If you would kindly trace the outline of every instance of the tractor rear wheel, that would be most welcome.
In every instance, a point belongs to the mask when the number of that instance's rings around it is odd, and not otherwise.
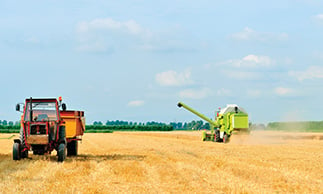
[[[22,126],[20,129],[20,140],[23,147],[25,144],[25,139],[24,130]]]
[[[60,143],[62,144],[59,144],[58,149],[58,162],[63,162],[65,160],[66,156],[66,147],[64,143]]]
[[[20,149],[24,149],[26,147],[25,144],[25,135],[23,127],[21,127],[20,132],[20,137],[21,145]],[[23,151],[25,152],[21,152],[21,158],[28,158],[28,150]]]
[[[13,160],[20,160],[20,144],[15,142],[13,145]]]
[[[78,153],[78,141],[72,141],[68,143],[67,144],[67,156],[76,156]]]

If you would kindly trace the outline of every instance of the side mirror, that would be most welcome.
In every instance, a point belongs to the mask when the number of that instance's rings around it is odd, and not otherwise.
[[[67,108],[65,103],[63,103],[62,106],[63,111],[66,111]]]
[[[16,106],[16,111],[20,111],[20,105],[18,103]]]

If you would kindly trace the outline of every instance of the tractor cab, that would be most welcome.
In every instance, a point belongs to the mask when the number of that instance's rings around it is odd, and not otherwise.
[[[54,140],[57,133],[57,127],[61,124],[60,110],[59,112],[60,103],[57,99],[53,98],[36,99],[30,98],[26,99],[23,112],[22,119],[21,123],[25,133],[25,137],[27,140],[27,144],[36,142],[29,142],[28,137],[31,135],[50,135],[49,141]],[[18,111],[20,111],[20,106],[21,105],[17,104],[16,109]]]
[[[56,99],[47,101],[34,99],[31,103],[29,99],[26,103],[24,117],[23,121],[36,122],[53,121],[57,121],[60,117],[58,109],[58,105]]]

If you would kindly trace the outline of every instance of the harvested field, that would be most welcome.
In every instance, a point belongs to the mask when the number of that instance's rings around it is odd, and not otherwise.
[[[323,183],[323,134],[265,132],[254,132],[249,135],[234,135],[229,144],[225,144],[210,142],[201,142],[200,137],[200,132],[116,132],[107,134],[85,134],[82,142],[79,146],[79,156],[67,158],[64,163],[56,163],[56,152],[49,156],[35,156],[30,153],[29,158],[19,161],[13,161],[11,153],[13,139],[4,139],[12,134],[0,134],[0,185],[0,193],[46,193],[181,193],[322,193]]]

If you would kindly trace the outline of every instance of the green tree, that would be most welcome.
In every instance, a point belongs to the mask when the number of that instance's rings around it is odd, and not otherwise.
[[[8,124],[6,120],[3,120],[2,123],[2,125],[7,126]]]
[[[8,125],[11,126],[15,125],[14,124],[13,121],[9,121]]]

